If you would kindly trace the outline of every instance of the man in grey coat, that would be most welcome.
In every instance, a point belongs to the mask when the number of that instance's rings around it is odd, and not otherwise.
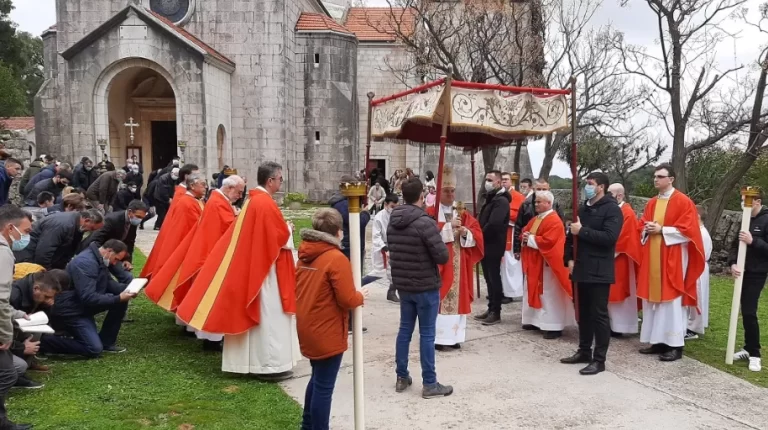
[[[10,205],[0,206],[0,429],[13,429],[20,430],[32,428],[28,425],[12,423],[8,418],[5,406],[5,400],[9,390],[16,382],[18,375],[13,363],[13,356],[10,350],[13,340],[13,330],[12,319],[14,311],[10,304],[10,297],[12,288],[15,260],[13,250],[19,251],[24,248],[29,241],[29,234],[31,230],[32,217],[16,206]]]

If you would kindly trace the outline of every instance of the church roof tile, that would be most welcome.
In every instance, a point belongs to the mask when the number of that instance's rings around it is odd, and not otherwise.
[[[416,17],[415,11],[411,8],[369,7],[353,7],[348,10],[345,26],[362,42],[396,42],[398,32],[408,35],[412,33],[415,27]]]
[[[31,130],[35,128],[35,117],[10,117],[8,118],[0,118],[0,128],[4,128],[10,130]]]
[[[210,55],[223,62],[231,66],[235,66],[235,63],[213,48],[199,39],[195,36],[187,31],[183,28],[178,26],[163,16],[151,10],[146,10],[156,18],[171,28],[183,37],[202,49]]]
[[[340,33],[352,35],[353,33],[341,25],[331,18],[322,14],[316,13],[302,12],[296,24],[296,31],[332,31]]]

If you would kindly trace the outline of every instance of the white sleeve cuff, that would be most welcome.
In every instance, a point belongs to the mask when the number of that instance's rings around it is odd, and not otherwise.
[[[668,227],[664,226],[666,227],[662,227],[662,234],[664,238],[665,244],[669,246],[682,244],[691,241],[687,237],[680,233],[678,229],[674,227]]]
[[[538,249],[538,247],[534,235],[529,235],[528,240],[527,246],[532,247],[530,248]]]
[[[467,238],[463,237],[460,239],[461,243],[461,247],[470,248],[476,246],[476,243],[472,233],[468,228],[466,237]]]

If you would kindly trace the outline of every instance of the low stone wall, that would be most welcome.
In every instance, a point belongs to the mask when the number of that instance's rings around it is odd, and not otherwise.
[[[24,163],[25,168],[29,166],[30,161],[30,155],[29,148],[30,142],[27,141],[26,134],[8,130],[2,130],[0,133],[0,144],[4,145],[5,151],[9,153],[11,157],[15,158]],[[10,193],[9,202],[21,205],[22,201],[18,188],[20,182],[15,179],[11,186]]]
[[[727,262],[728,250],[731,244],[736,238],[740,229],[741,217],[740,212],[726,210],[722,214],[714,231],[710,231],[713,243],[713,251],[710,260],[710,269],[711,273],[723,273],[727,268]],[[565,190],[560,189],[552,191],[563,210],[569,213],[571,212],[571,190]],[[629,202],[639,217],[640,217],[649,199],[641,197],[630,197]]]

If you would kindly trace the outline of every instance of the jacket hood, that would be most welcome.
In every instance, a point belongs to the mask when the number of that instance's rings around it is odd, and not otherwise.
[[[31,162],[29,167],[35,167],[42,168],[44,165],[41,161],[37,160]]]
[[[340,191],[336,191],[333,196],[329,199],[329,205],[332,206],[341,201],[345,199],[346,199]]]
[[[302,242],[298,251],[298,258],[305,263],[310,263],[324,253],[336,249],[340,249],[341,245],[338,237],[326,233],[311,229],[302,229],[300,235],[301,233]]]
[[[429,217],[425,210],[414,205],[407,204],[401,205],[394,208],[390,216],[390,221],[389,225],[400,230],[404,229],[421,217]]]
[[[595,208],[603,205],[612,203],[614,204],[618,204],[618,201],[609,193],[607,193],[599,200],[593,205],[589,206]],[[586,203],[588,200],[586,200],[585,205]]]
[[[764,216],[768,216],[768,207],[762,207],[759,213],[754,217],[753,218],[755,219],[760,218]]]

